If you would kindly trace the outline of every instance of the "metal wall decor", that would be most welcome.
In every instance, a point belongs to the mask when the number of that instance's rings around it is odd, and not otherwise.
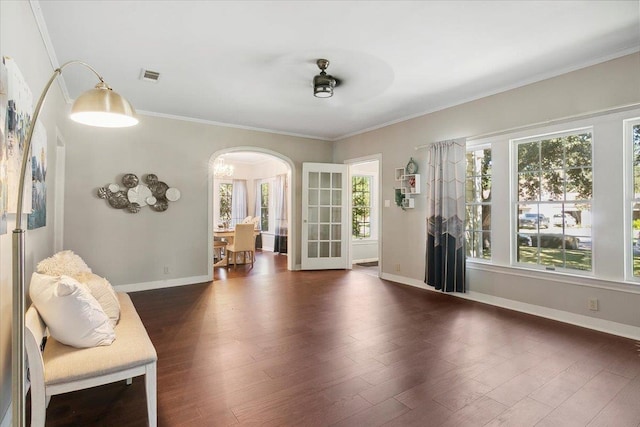
[[[122,184],[124,188],[117,184],[113,183],[98,189],[97,193],[100,198],[106,199],[110,206],[117,209],[124,209],[131,213],[138,213],[142,207],[147,206],[154,211],[159,212],[167,211],[170,202],[178,201],[181,195],[177,188],[169,187],[165,182],[159,181],[157,175],[153,174],[147,174],[144,178],[145,183],[140,183],[138,178],[135,174],[127,173],[122,178]]]

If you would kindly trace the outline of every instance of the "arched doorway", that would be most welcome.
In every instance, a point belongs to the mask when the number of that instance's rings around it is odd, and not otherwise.
[[[255,147],[245,146],[226,149],[213,153],[209,160],[209,189],[208,193],[209,203],[208,225],[209,247],[209,259],[213,261],[213,231],[221,223],[232,225],[239,222],[238,218],[230,218],[230,211],[223,212],[229,207],[221,203],[221,194],[227,196],[232,187],[235,179],[236,184],[241,183],[246,192],[246,212],[248,216],[258,217],[262,228],[261,241],[263,250],[278,250],[282,253],[282,244],[286,245],[287,261],[287,267],[290,271],[294,269],[296,233],[292,226],[295,213],[295,195],[292,190],[295,177],[294,173],[295,169],[293,163],[289,158],[271,150]],[[286,176],[285,198],[287,225],[287,238],[283,240],[281,236],[275,236],[274,231],[276,202],[274,198],[278,192],[275,186],[278,176]],[[224,159],[226,165],[233,167],[233,174],[224,176],[215,176],[214,169],[216,162],[220,158]],[[211,261],[209,274],[213,279],[213,265]]]

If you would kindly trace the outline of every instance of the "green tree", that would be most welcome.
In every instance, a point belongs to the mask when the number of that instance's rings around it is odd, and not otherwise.
[[[589,200],[592,196],[592,190],[591,133],[572,135],[518,144],[518,190],[520,201],[539,201],[544,197],[550,200],[564,200],[566,193],[574,193],[577,199]]]
[[[352,176],[352,236],[356,238],[363,238],[370,237],[370,214],[371,188],[371,177],[367,176]]]
[[[481,149],[483,150],[471,151],[467,153],[466,173],[467,177],[466,181],[467,221],[466,227],[468,231],[467,239],[472,239],[477,242],[477,247],[471,242],[467,242],[468,250],[473,252],[471,255],[475,257],[482,257],[486,258],[490,257],[491,233],[491,178],[492,158],[491,149]],[[482,254],[474,251],[481,248]]]

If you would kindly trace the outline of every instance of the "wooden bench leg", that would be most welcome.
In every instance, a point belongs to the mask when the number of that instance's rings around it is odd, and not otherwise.
[[[50,396],[45,396],[44,389],[40,387],[31,387],[31,427],[44,427],[46,418],[46,409],[50,400]]]
[[[156,362],[152,362],[146,366],[145,380],[146,398],[147,402],[148,418],[148,423],[149,427],[157,427],[157,389],[156,368]]]

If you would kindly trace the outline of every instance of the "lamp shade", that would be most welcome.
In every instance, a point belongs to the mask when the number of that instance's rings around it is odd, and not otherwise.
[[[137,124],[138,120],[135,115],[135,110],[127,100],[114,91],[105,82],[99,82],[95,88],[87,91],[80,95],[75,101],[72,107],[70,117],[74,121],[87,125],[101,127],[129,127]]]

